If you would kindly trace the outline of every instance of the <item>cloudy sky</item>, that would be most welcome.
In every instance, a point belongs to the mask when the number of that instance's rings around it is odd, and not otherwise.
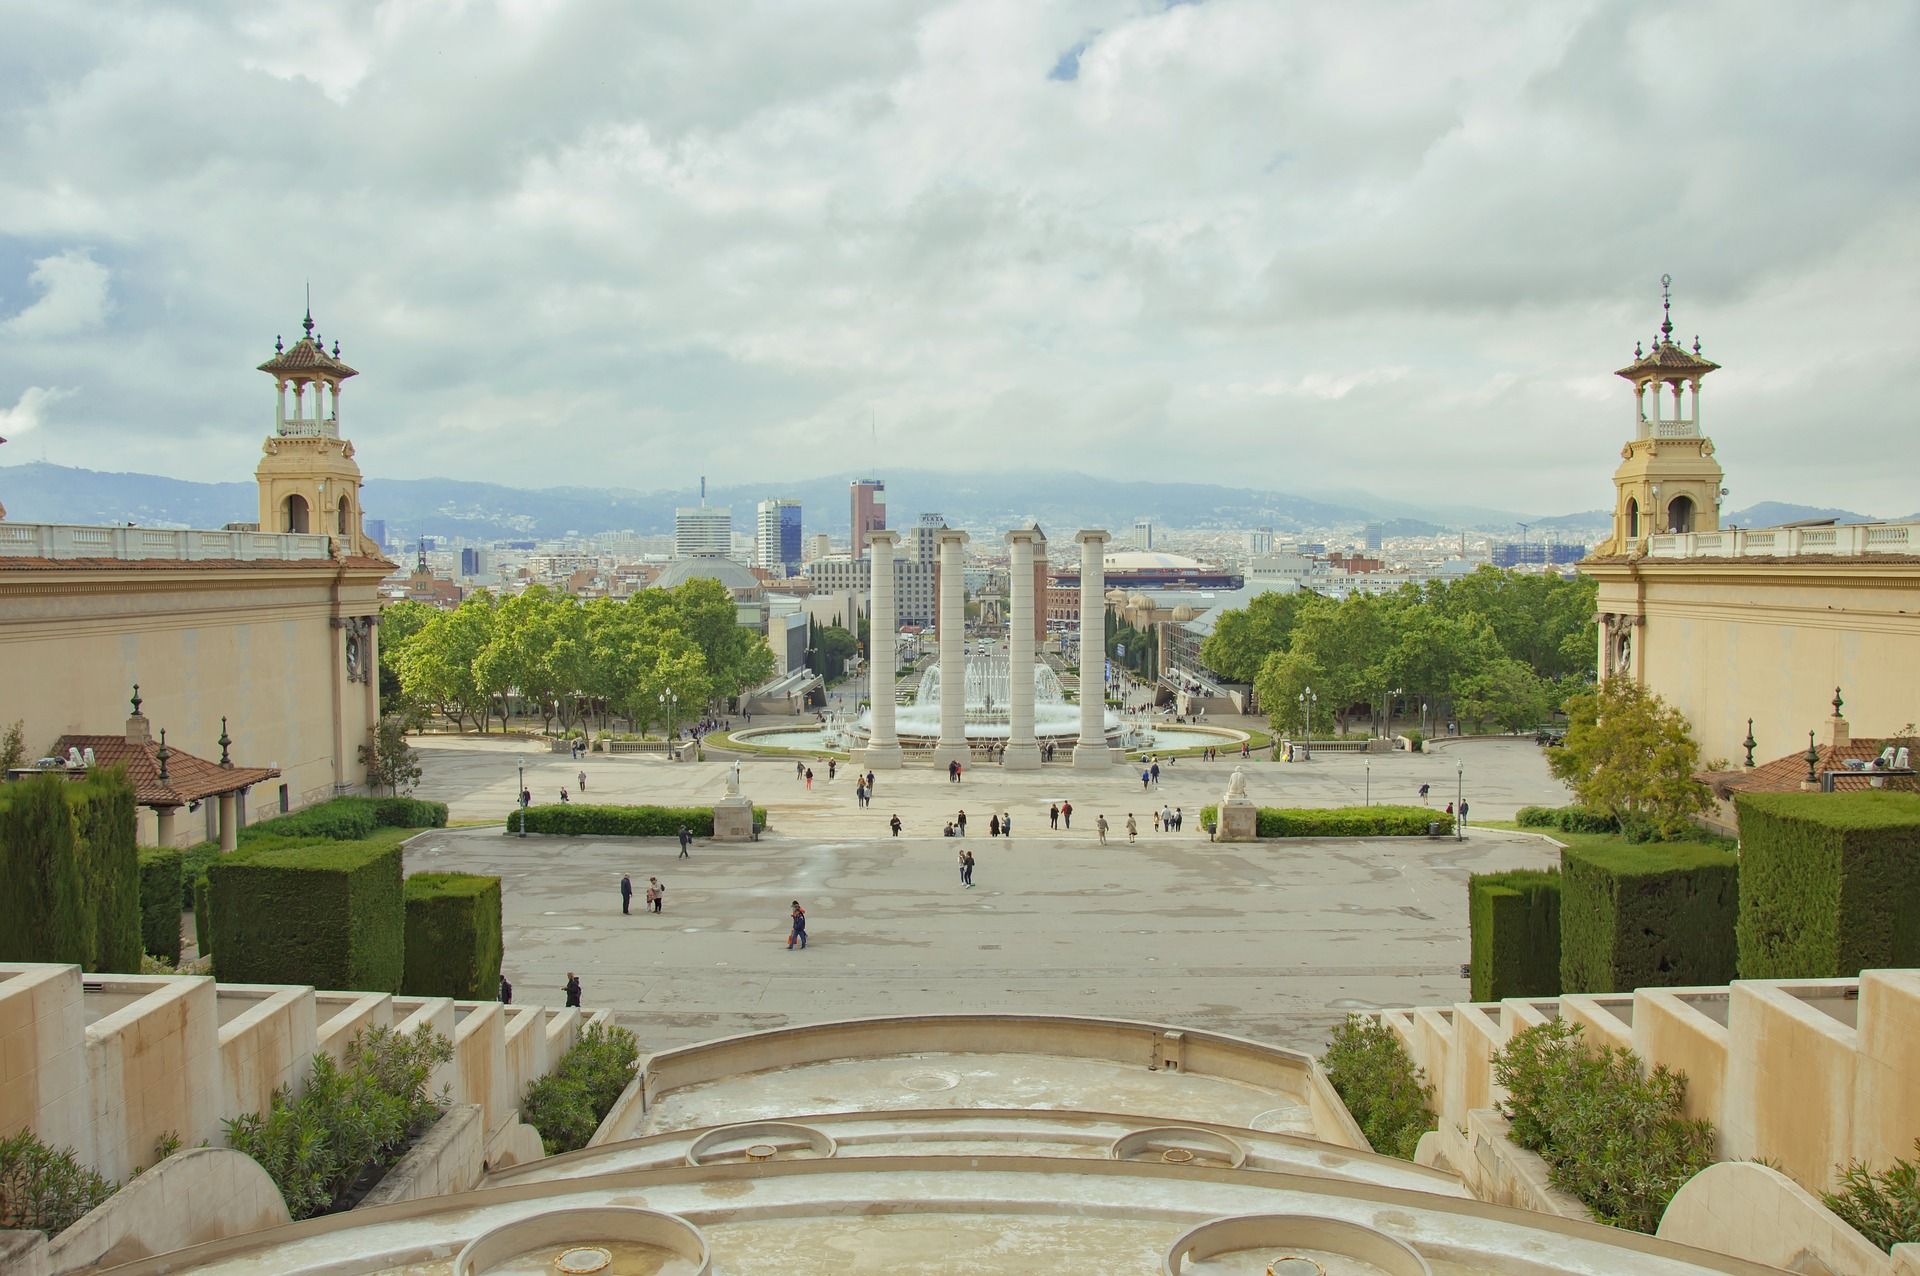
[[[1737,506],[1773,498],[1898,515],[1920,510],[1920,92],[1920,6],[1901,3],[1283,3],[1279,0],[977,0],[943,5],[866,0],[417,0],[295,4],[0,0],[0,436],[0,465],[32,460],[224,480],[250,476],[274,397],[257,364],[297,328],[308,279],[321,332],[363,373],[343,394],[345,424],[368,474],[657,488],[868,469],[1044,469],[1437,499],[1554,512],[1603,506],[1632,408],[1618,369],[1659,322],[1659,275],[1672,272],[1676,327],[1721,364],[1703,404]]]

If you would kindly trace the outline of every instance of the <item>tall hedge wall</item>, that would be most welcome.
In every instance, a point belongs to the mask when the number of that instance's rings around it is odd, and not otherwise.
[[[405,879],[405,956],[402,989],[409,996],[441,996],[462,999],[493,998],[497,993],[503,955],[501,885],[498,877],[445,873],[418,873]]]
[[[1734,929],[1738,905],[1738,860],[1721,847],[1690,843],[1622,843],[1562,851],[1561,982],[1563,992],[1617,992],[1643,987],[1726,983],[1736,977]]]
[[[1800,978],[1854,976],[1863,968],[1920,966],[1920,795],[1881,791],[1757,794],[1736,798],[1742,847],[1742,879],[1737,930],[1740,974],[1747,978]]]
[[[238,841],[246,844],[264,839],[293,837],[303,839],[362,840],[379,827],[444,828],[448,818],[447,804],[404,797],[347,797],[337,798],[250,825],[240,831]]]
[[[1478,1003],[1511,997],[1556,996],[1561,992],[1561,874],[1556,870],[1516,870],[1471,876],[1469,882],[1471,998]]]
[[[1430,825],[1447,834],[1453,833],[1453,818],[1446,813],[1422,806],[1375,805],[1325,809],[1311,808],[1258,808],[1257,835],[1262,838],[1401,836],[1427,835]]]
[[[183,859],[182,852],[172,848],[142,848],[138,854],[142,945],[148,954],[177,966],[181,950],[181,914]]]
[[[402,981],[405,920],[401,847],[353,842],[334,842],[289,849],[239,849],[208,868],[210,924],[215,971],[223,981],[312,985],[316,988],[398,992]]]
[[[61,774],[32,777],[0,786],[0,959],[42,962],[72,962],[91,972],[139,972],[141,945],[139,887],[132,786],[117,767],[74,781]]]
[[[567,804],[533,805],[525,810],[525,830],[530,833],[582,836],[674,836],[684,823],[695,836],[708,837],[714,832],[712,807],[686,807]],[[507,816],[507,832],[516,834],[521,828],[522,813],[517,807]],[[765,824],[766,808],[754,807],[755,822]]]

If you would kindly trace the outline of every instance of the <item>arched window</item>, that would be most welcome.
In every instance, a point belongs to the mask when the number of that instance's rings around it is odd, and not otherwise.
[[[1678,533],[1691,532],[1694,513],[1694,504],[1691,498],[1683,495],[1673,499],[1668,506],[1668,527],[1671,532]]]
[[[306,534],[309,530],[309,507],[305,498],[297,494],[289,494],[283,503],[283,530],[289,533]]]
[[[1630,540],[1639,537],[1639,513],[1637,499],[1629,498],[1626,509],[1626,523],[1627,535]]]
[[[351,512],[348,497],[342,496],[339,500],[337,510],[337,534],[344,536],[349,533],[351,520]]]

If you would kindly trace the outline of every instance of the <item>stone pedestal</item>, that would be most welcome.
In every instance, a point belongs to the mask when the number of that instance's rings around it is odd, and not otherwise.
[[[750,799],[742,795],[723,798],[713,806],[714,830],[713,840],[717,842],[742,842],[753,840],[753,807]]]
[[[896,742],[889,745],[871,744],[860,752],[856,765],[872,771],[901,769],[903,757],[902,747]]]
[[[1257,808],[1251,800],[1242,798],[1237,800],[1226,800],[1219,805],[1217,826],[1214,836],[1215,842],[1249,842],[1257,840]]]

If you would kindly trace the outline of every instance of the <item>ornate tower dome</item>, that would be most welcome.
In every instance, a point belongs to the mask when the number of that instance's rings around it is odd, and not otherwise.
[[[309,303],[302,322],[303,336],[288,348],[276,337],[274,356],[258,367],[277,381],[276,430],[266,438],[256,477],[259,487],[259,525],[264,532],[324,533],[333,538],[336,555],[377,556],[380,550],[362,534],[361,473],[355,461],[353,444],[339,433],[339,401],[342,384],[358,372],[340,360],[337,340],[330,354],[316,330]]]

